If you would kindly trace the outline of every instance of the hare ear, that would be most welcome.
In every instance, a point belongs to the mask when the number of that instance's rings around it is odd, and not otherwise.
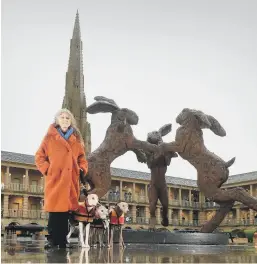
[[[118,106],[108,102],[102,101],[98,101],[94,103],[87,107],[87,112],[91,114],[102,113],[108,113],[108,112],[112,113],[117,110],[119,109]]]
[[[207,117],[210,123],[211,123],[210,130],[214,132],[212,133],[214,133],[219,136],[222,137],[226,136],[226,132],[225,130],[220,124],[213,116],[207,115]]]
[[[192,112],[194,116],[198,119],[200,123],[200,127],[203,128],[210,128],[211,126],[211,124],[207,116],[208,115],[205,115],[202,111],[198,111],[194,110]]]
[[[163,126],[159,129],[159,132],[161,135],[163,137],[169,133],[170,133],[172,128],[172,124],[167,124]]]
[[[118,106],[114,100],[112,99],[107,98],[103,96],[97,96],[93,98],[97,101],[102,101],[107,102],[118,107]]]

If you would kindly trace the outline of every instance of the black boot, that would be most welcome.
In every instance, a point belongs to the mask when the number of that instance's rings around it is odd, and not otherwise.
[[[163,221],[162,219],[161,224],[165,227],[167,227],[169,225],[169,221],[168,218],[163,218]]]
[[[57,249],[58,247],[58,246],[54,244],[52,240],[47,240],[49,241],[45,244],[44,249]]]

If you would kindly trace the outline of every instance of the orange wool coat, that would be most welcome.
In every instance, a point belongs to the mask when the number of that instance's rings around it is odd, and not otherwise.
[[[79,170],[82,169],[85,175],[88,170],[88,164],[85,155],[84,147],[73,133],[68,140],[64,139],[53,125],[51,125],[48,130],[47,134],[44,138],[35,156],[35,162],[38,169],[45,177],[44,202],[44,209],[48,212],[65,212],[78,209],[78,201],[80,193],[79,184]]]

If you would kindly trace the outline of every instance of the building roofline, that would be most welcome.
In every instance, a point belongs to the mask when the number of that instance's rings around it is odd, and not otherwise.
[[[33,155],[20,153],[12,152],[1,150],[1,162],[9,162],[21,164],[31,165],[35,166],[34,157]],[[141,171],[124,169],[122,168],[111,167],[111,173],[113,177],[117,177],[128,178],[146,181],[150,179],[150,173]],[[257,182],[257,171],[250,172],[239,174],[229,176],[228,180],[225,185],[233,184],[239,182],[244,182],[256,180]],[[197,187],[197,182],[196,180],[177,177],[166,175],[167,184],[177,185],[178,186]]]

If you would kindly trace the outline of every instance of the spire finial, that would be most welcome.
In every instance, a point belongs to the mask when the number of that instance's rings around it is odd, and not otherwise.
[[[73,33],[73,39],[78,38],[80,39],[81,37],[80,29],[79,16],[78,9],[77,9],[75,21]]]

